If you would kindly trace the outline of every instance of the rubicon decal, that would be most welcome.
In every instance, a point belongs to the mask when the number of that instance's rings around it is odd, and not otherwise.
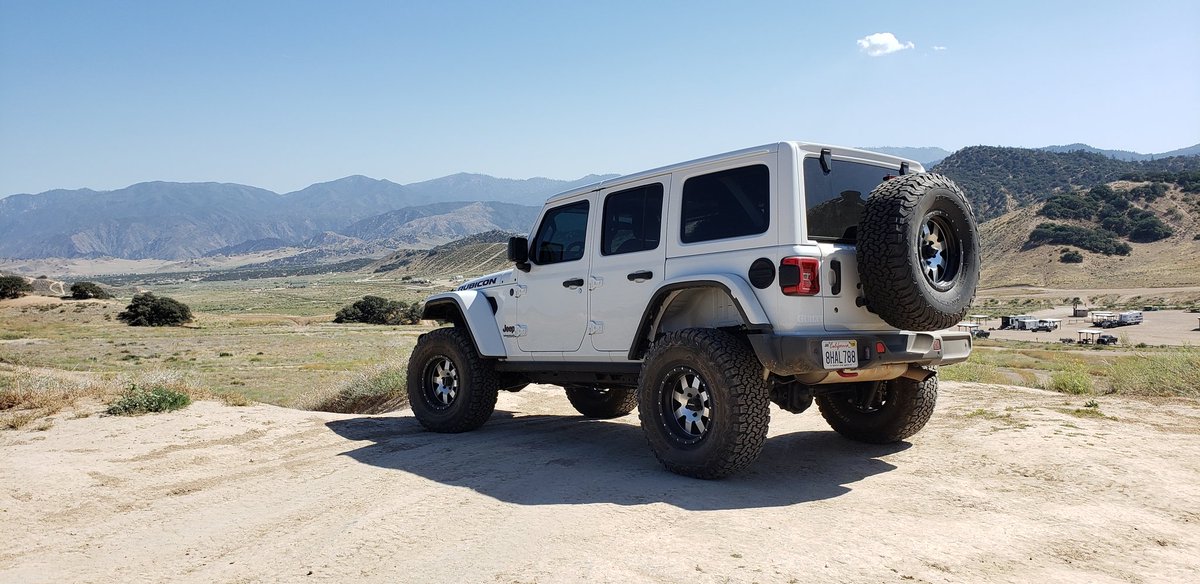
[[[497,277],[491,277],[467,283],[460,286],[456,289],[457,291],[469,290],[481,287],[493,285],[497,283],[498,279]]]

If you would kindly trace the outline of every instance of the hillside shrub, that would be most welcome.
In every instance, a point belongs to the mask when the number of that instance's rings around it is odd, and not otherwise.
[[[419,303],[408,304],[403,302],[389,300],[381,297],[368,295],[348,306],[342,308],[336,313],[334,323],[340,323],[357,322],[361,323],[390,325],[415,324],[420,321],[420,307]]]
[[[131,326],[178,326],[191,321],[193,317],[189,307],[169,297],[160,297],[148,292],[141,294],[135,295],[125,310],[117,315],[118,320],[125,322]]]
[[[1062,194],[1053,196],[1047,199],[1043,207],[1039,210],[1038,214],[1051,219],[1078,220],[1084,220],[1089,221],[1093,219],[1095,207],[1084,198],[1076,194]]]
[[[1082,263],[1084,258],[1080,252],[1073,250],[1069,250],[1061,254],[1060,258],[1060,262],[1065,263]]]
[[[17,298],[33,290],[31,285],[23,277],[15,276],[2,276],[0,279],[0,299]]]
[[[1174,234],[1174,231],[1156,216],[1150,215],[1137,219],[1131,226],[1128,237],[1130,241],[1141,243],[1145,243],[1157,241],[1167,238]]]
[[[1116,239],[1116,234],[1106,230],[1047,222],[1039,224],[1031,233],[1027,241],[1027,247],[1034,247],[1045,244],[1069,245],[1089,251],[1106,255],[1129,255],[1132,250],[1131,246]]]
[[[86,281],[73,283],[70,289],[72,298],[77,300],[94,299],[111,299],[112,295],[95,283]]]

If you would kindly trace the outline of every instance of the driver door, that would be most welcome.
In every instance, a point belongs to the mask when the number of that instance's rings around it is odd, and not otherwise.
[[[517,338],[518,348],[528,352],[574,352],[579,350],[587,329],[589,263],[591,242],[587,236],[590,202],[587,198],[580,198],[551,208],[545,211],[530,244],[529,261],[531,267],[528,272],[519,274],[520,294],[517,300],[517,321],[526,327],[525,334]]]

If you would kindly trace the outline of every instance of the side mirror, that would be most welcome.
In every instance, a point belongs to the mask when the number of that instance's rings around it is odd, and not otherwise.
[[[511,237],[508,242],[507,256],[509,260],[516,264],[516,268],[522,271],[529,271],[530,267],[529,261],[529,246],[527,238],[523,237]]]

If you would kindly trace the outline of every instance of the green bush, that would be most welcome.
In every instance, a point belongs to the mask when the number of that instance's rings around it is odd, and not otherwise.
[[[111,415],[132,415],[172,411],[183,408],[191,403],[191,397],[185,393],[160,386],[145,388],[131,385],[119,399],[110,405],[106,412]]]
[[[78,300],[91,299],[111,299],[112,295],[95,283],[86,281],[74,283],[70,288],[71,297]]]
[[[420,307],[419,303],[408,304],[403,302],[393,301],[377,296],[364,296],[361,300],[342,308],[336,313],[334,323],[357,322],[371,324],[397,325],[404,324],[416,324],[420,319]]]
[[[137,294],[126,309],[117,315],[118,319],[132,326],[179,326],[192,320],[192,313],[187,306],[173,299],[166,297],[158,297],[151,293]]]
[[[33,290],[31,285],[27,282],[25,278],[17,276],[2,276],[0,279],[0,299],[17,298]]]

